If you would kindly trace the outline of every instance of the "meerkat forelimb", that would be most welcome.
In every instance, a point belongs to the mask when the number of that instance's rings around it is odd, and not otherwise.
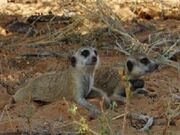
[[[49,103],[52,102],[63,99],[64,98],[68,100],[72,100],[74,101],[88,110],[94,115],[99,114],[100,112],[95,105],[92,104],[86,100],[90,94],[95,92],[99,94],[99,96],[104,97],[105,102],[109,107],[110,105],[110,101],[105,92],[102,90],[94,87],[94,75],[97,68],[99,64],[99,57],[95,48],[91,47],[81,47],[71,58],[71,65],[68,69],[64,71],[60,71],[56,72],[46,73],[36,78],[31,81],[25,86],[17,91],[13,97],[13,101],[16,102],[27,100],[29,96],[33,101],[40,101]]]
[[[131,89],[132,93],[137,94],[135,93],[143,92],[148,94],[148,91],[144,89],[144,87],[145,83],[143,79],[139,79],[143,76],[154,71],[154,70],[158,68],[158,66],[155,62],[144,55],[137,55],[129,57],[125,63],[124,70],[125,70],[125,74],[128,79],[128,80],[131,85]],[[125,103],[125,99],[126,95],[125,90],[125,86],[123,86],[123,84],[122,80],[121,80],[118,72],[119,68],[119,67],[102,66],[97,70],[95,80],[95,86],[96,86],[104,90],[111,98],[111,100],[113,100],[123,102]]]

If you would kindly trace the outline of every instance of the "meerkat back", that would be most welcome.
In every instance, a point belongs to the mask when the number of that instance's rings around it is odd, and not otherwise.
[[[114,68],[110,66],[102,66],[98,69],[97,70],[95,76],[95,86],[99,88],[100,88],[106,92],[108,96],[109,96],[113,94],[113,90],[117,87],[115,86],[118,86],[120,82],[120,77],[117,71],[119,69],[115,68]]]
[[[72,75],[70,71],[70,69],[68,69],[68,70],[56,72],[50,74],[46,74],[34,81],[36,84],[32,90],[32,99],[36,101],[37,100],[48,102],[53,102],[64,98],[65,96],[66,98],[67,99],[71,99],[71,97],[73,93],[73,89],[74,89],[71,84],[72,84],[72,81],[74,81]]]
[[[46,102],[53,102],[63,97],[61,96],[67,96],[67,99],[69,94],[65,94],[68,93],[65,89],[69,89],[70,88],[65,88],[62,86],[71,86],[66,84],[68,83],[72,80],[70,75],[68,75],[70,73],[67,71],[62,71],[60,72],[54,72],[43,74],[29,82],[26,86],[17,91],[13,97],[15,102],[17,102],[25,99],[25,100],[29,99]],[[67,75],[65,75],[66,73]]]

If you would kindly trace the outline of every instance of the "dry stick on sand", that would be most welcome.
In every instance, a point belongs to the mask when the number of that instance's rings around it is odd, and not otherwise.
[[[130,113],[129,115],[128,113],[128,118],[139,120],[147,121],[143,128],[140,128],[139,131],[145,131],[149,130],[149,128],[153,125],[154,121],[154,118],[152,117],[139,114],[134,113]]]
[[[143,128],[140,128],[139,131],[146,131],[152,126],[154,122],[154,118],[149,116],[144,115],[135,113],[128,113],[127,116],[128,119],[140,120],[147,121]],[[127,114],[122,114],[117,116],[113,118],[111,119],[114,120],[115,120],[123,117]]]
[[[7,114],[10,125],[13,131],[15,131],[15,129],[12,124],[12,120],[9,113],[8,109],[8,105],[5,105],[4,109],[3,110],[0,118],[0,122],[1,122],[3,117],[6,111],[6,115]]]
[[[128,56],[130,56],[130,53],[123,49],[123,47],[119,44],[117,40],[116,41],[117,49],[124,54]]]
[[[178,101],[179,103],[180,101],[180,96],[179,96],[175,94],[171,94],[172,98]]]
[[[161,58],[157,59],[157,63],[159,63],[161,65],[168,65],[175,68],[179,71],[180,71],[180,64],[177,62],[173,62],[175,61],[170,60],[166,57],[165,56],[161,56],[159,57]]]

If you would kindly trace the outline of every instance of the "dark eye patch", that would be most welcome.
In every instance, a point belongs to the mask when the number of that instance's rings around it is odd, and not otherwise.
[[[145,58],[143,58],[139,61],[142,63],[146,65],[150,63],[149,59]]]
[[[134,66],[132,61],[130,60],[128,60],[127,63],[127,67],[129,72],[131,72],[133,68],[133,66]]]
[[[85,57],[85,58],[89,56],[90,54],[89,50],[83,50],[81,53],[81,55]]]
[[[95,55],[97,56],[97,52],[98,51],[94,50]]]

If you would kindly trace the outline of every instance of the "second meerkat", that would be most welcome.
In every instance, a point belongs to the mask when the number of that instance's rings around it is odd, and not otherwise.
[[[68,100],[72,100],[84,107],[88,110],[95,115],[100,113],[100,112],[95,105],[93,105],[86,100],[87,99],[89,94],[93,93],[97,93],[104,98],[105,103],[108,107],[110,105],[110,101],[105,92],[104,92],[100,89],[94,87],[94,75],[97,68],[99,64],[99,57],[95,48],[89,47],[82,47],[72,56],[71,61],[71,65],[67,70],[63,71],[48,73],[42,75],[36,78],[31,81],[25,86],[17,91],[13,97],[13,102],[17,102],[29,99],[28,98],[29,95],[33,101],[53,102],[64,98]]]
[[[125,63],[124,68],[125,74],[129,81],[131,85],[131,89],[134,93],[141,92],[141,91],[146,93],[149,94],[147,90],[144,89],[144,80],[139,78],[145,75],[152,72],[158,68],[158,64],[153,60],[149,59],[146,55],[142,54],[138,54],[136,55],[130,56]],[[110,66],[102,66],[96,71],[95,80],[95,85],[105,91],[108,95],[109,96],[111,96],[111,99],[117,101],[125,102],[125,98],[126,96],[124,87],[122,81],[118,72],[119,68],[120,67],[114,67],[114,68]],[[96,95],[93,96],[96,97]]]

